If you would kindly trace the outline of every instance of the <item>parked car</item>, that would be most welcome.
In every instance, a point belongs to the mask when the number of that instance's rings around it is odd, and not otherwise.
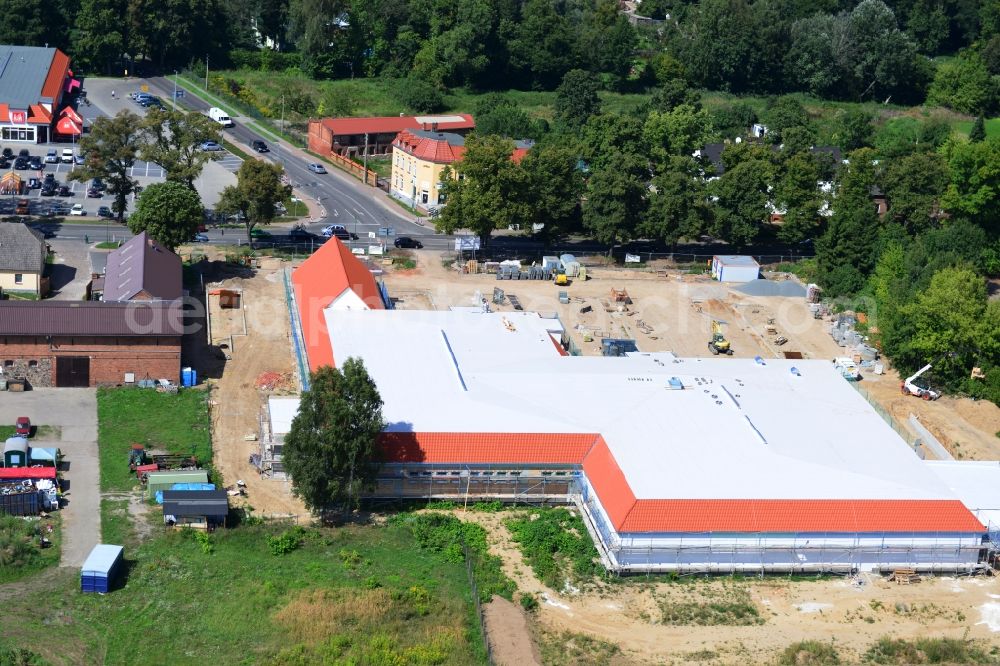
[[[221,145],[214,141],[206,141],[201,144],[200,148],[202,151],[209,152],[219,151],[223,150]]]
[[[85,156],[82,154],[78,154],[74,156],[73,160],[75,164],[79,165],[83,165],[85,162]]]
[[[328,172],[323,165],[318,163],[309,163],[307,167],[309,171],[318,174],[325,174]]]
[[[102,198],[103,194],[100,189],[95,188],[91,187],[86,190],[86,196],[89,198]]]
[[[424,248],[421,242],[410,237],[404,236],[399,236],[394,241],[394,245],[396,248],[419,249]]]
[[[74,204],[68,213],[73,216],[85,216],[86,212],[83,208],[83,204]]]
[[[46,173],[43,179],[44,183],[43,184],[47,183],[51,183],[55,184],[55,174],[51,172],[47,172],[49,173]]]
[[[100,206],[97,211],[97,215],[102,218],[110,218],[114,217],[114,215],[110,208],[106,206]]]
[[[251,142],[251,148],[255,151],[259,153],[265,153],[270,152],[268,147],[263,141],[259,140],[255,140]]]
[[[28,149],[20,149],[18,153],[18,157],[29,158],[31,157],[30,152]]]
[[[33,170],[42,170],[44,167],[44,163],[40,157],[36,156],[29,157],[29,167]]]
[[[1,153],[4,158],[8,159],[12,159],[14,156],[13,150],[12,149],[8,147],[9,148],[4,148]]]
[[[31,423],[29,418],[24,416],[16,418],[15,429],[16,436],[29,437],[31,434]]]
[[[23,157],[18,157],[14,162],[14,169],[19,170],[27,170],[29,166],[29,162],[27,158]]]
[[[53,148],[48,150],[45,159],[45,163],[59,163],[59,158],[56,149]]]
[[[163,109],[164,105],[160,99],[156,97],[150,97],[139,103],[141,107],[148,108],[156,108]]]
[[[71,214],[72,209],[68,206],[61,204],[57,204],[51,208],[51,212],[55,215],[59,216],[63,216]]]
[[[200,233],[196,233],[193,238],[193,242],[209,242],[209,238],[206,234]]]
[[[90,187],[103,191],[107,188],[105,184],[100,178],[93,178],[90,184]]]
[[[153,97],[151,94],[144,92],[137,92],[131,95],[130,95],[135,102],[141,105],[145,101]]]
[[[55,196],[57,189],[54,183],[47,183],[42,186],[40,193],[40,196],[45,197],[50,197]]]
[[[11,166],[11,161],[8,159],[4,157],[0,157],[0,169],[9,169]]]
[[[70,188],[66,185],[62,185],[58,187],[57,195],[61,197],[65,197],[72,196],[72,192]]]
[[[341,240],[352,240],[352,235],[343,225],[329,225],[322,230],[321,235],[327,238],[336,237]]]
[[[61,157],[61,162],[69,164],[73,163],[74,159],[74,154],[72,149],[67,148],[62,150]]]
[[[15,213],[17,215],[26,215],[30,214],[30,201],[27,199],[19,199],[16,204]]]

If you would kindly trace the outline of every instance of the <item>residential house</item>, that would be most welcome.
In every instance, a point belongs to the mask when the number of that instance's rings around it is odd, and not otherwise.
[[[8,223],[0,225],[0,288],[5,292],[19,293],[40,298],[48,294],[49,280],[44,276],[48,248],[41,233],[21,223]]]
[[[182,297],[182,263],[180,257],[141,232],[110,253],[107,258],[102,288],[102,301],[172,301]]]

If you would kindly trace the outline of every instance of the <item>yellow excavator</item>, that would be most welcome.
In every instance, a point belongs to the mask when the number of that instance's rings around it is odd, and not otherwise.
[[[712,337],[708,343],[708,348],[713,355],[725,354],[729,356],[733,354],[730,341],[726,339],[722,332],[722,326],[725,322],[713,319],[712,322]]]

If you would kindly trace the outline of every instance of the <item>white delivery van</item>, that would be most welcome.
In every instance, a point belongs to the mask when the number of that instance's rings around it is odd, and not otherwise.
[[[221,109],[216,107],[211,107],[207,113],[210,118],[224,127],[231,127],[235,125],[226,112]]]

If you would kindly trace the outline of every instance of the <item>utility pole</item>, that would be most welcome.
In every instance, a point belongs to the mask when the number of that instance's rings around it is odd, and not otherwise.
[[[177,79],[178,71],[174,70],[174,78],[173,101],[173,108],[175,112],[177,109]]]
[[[286,96],[282,95],[282,99],[281,122],[280,124],[282,132],[284,129],[284,117],[285,101],[285,97]]]
[[[364,170],[363,177],[363,181],[367,186],[367,172],[368,142],[368,132],[366,132],[364,136],[365,138],[365,142],[363,160]]]
[[[206,54],[206,64],[205,85],[205,89],[207,93],[209,89],[209,56],[210,55]]]

